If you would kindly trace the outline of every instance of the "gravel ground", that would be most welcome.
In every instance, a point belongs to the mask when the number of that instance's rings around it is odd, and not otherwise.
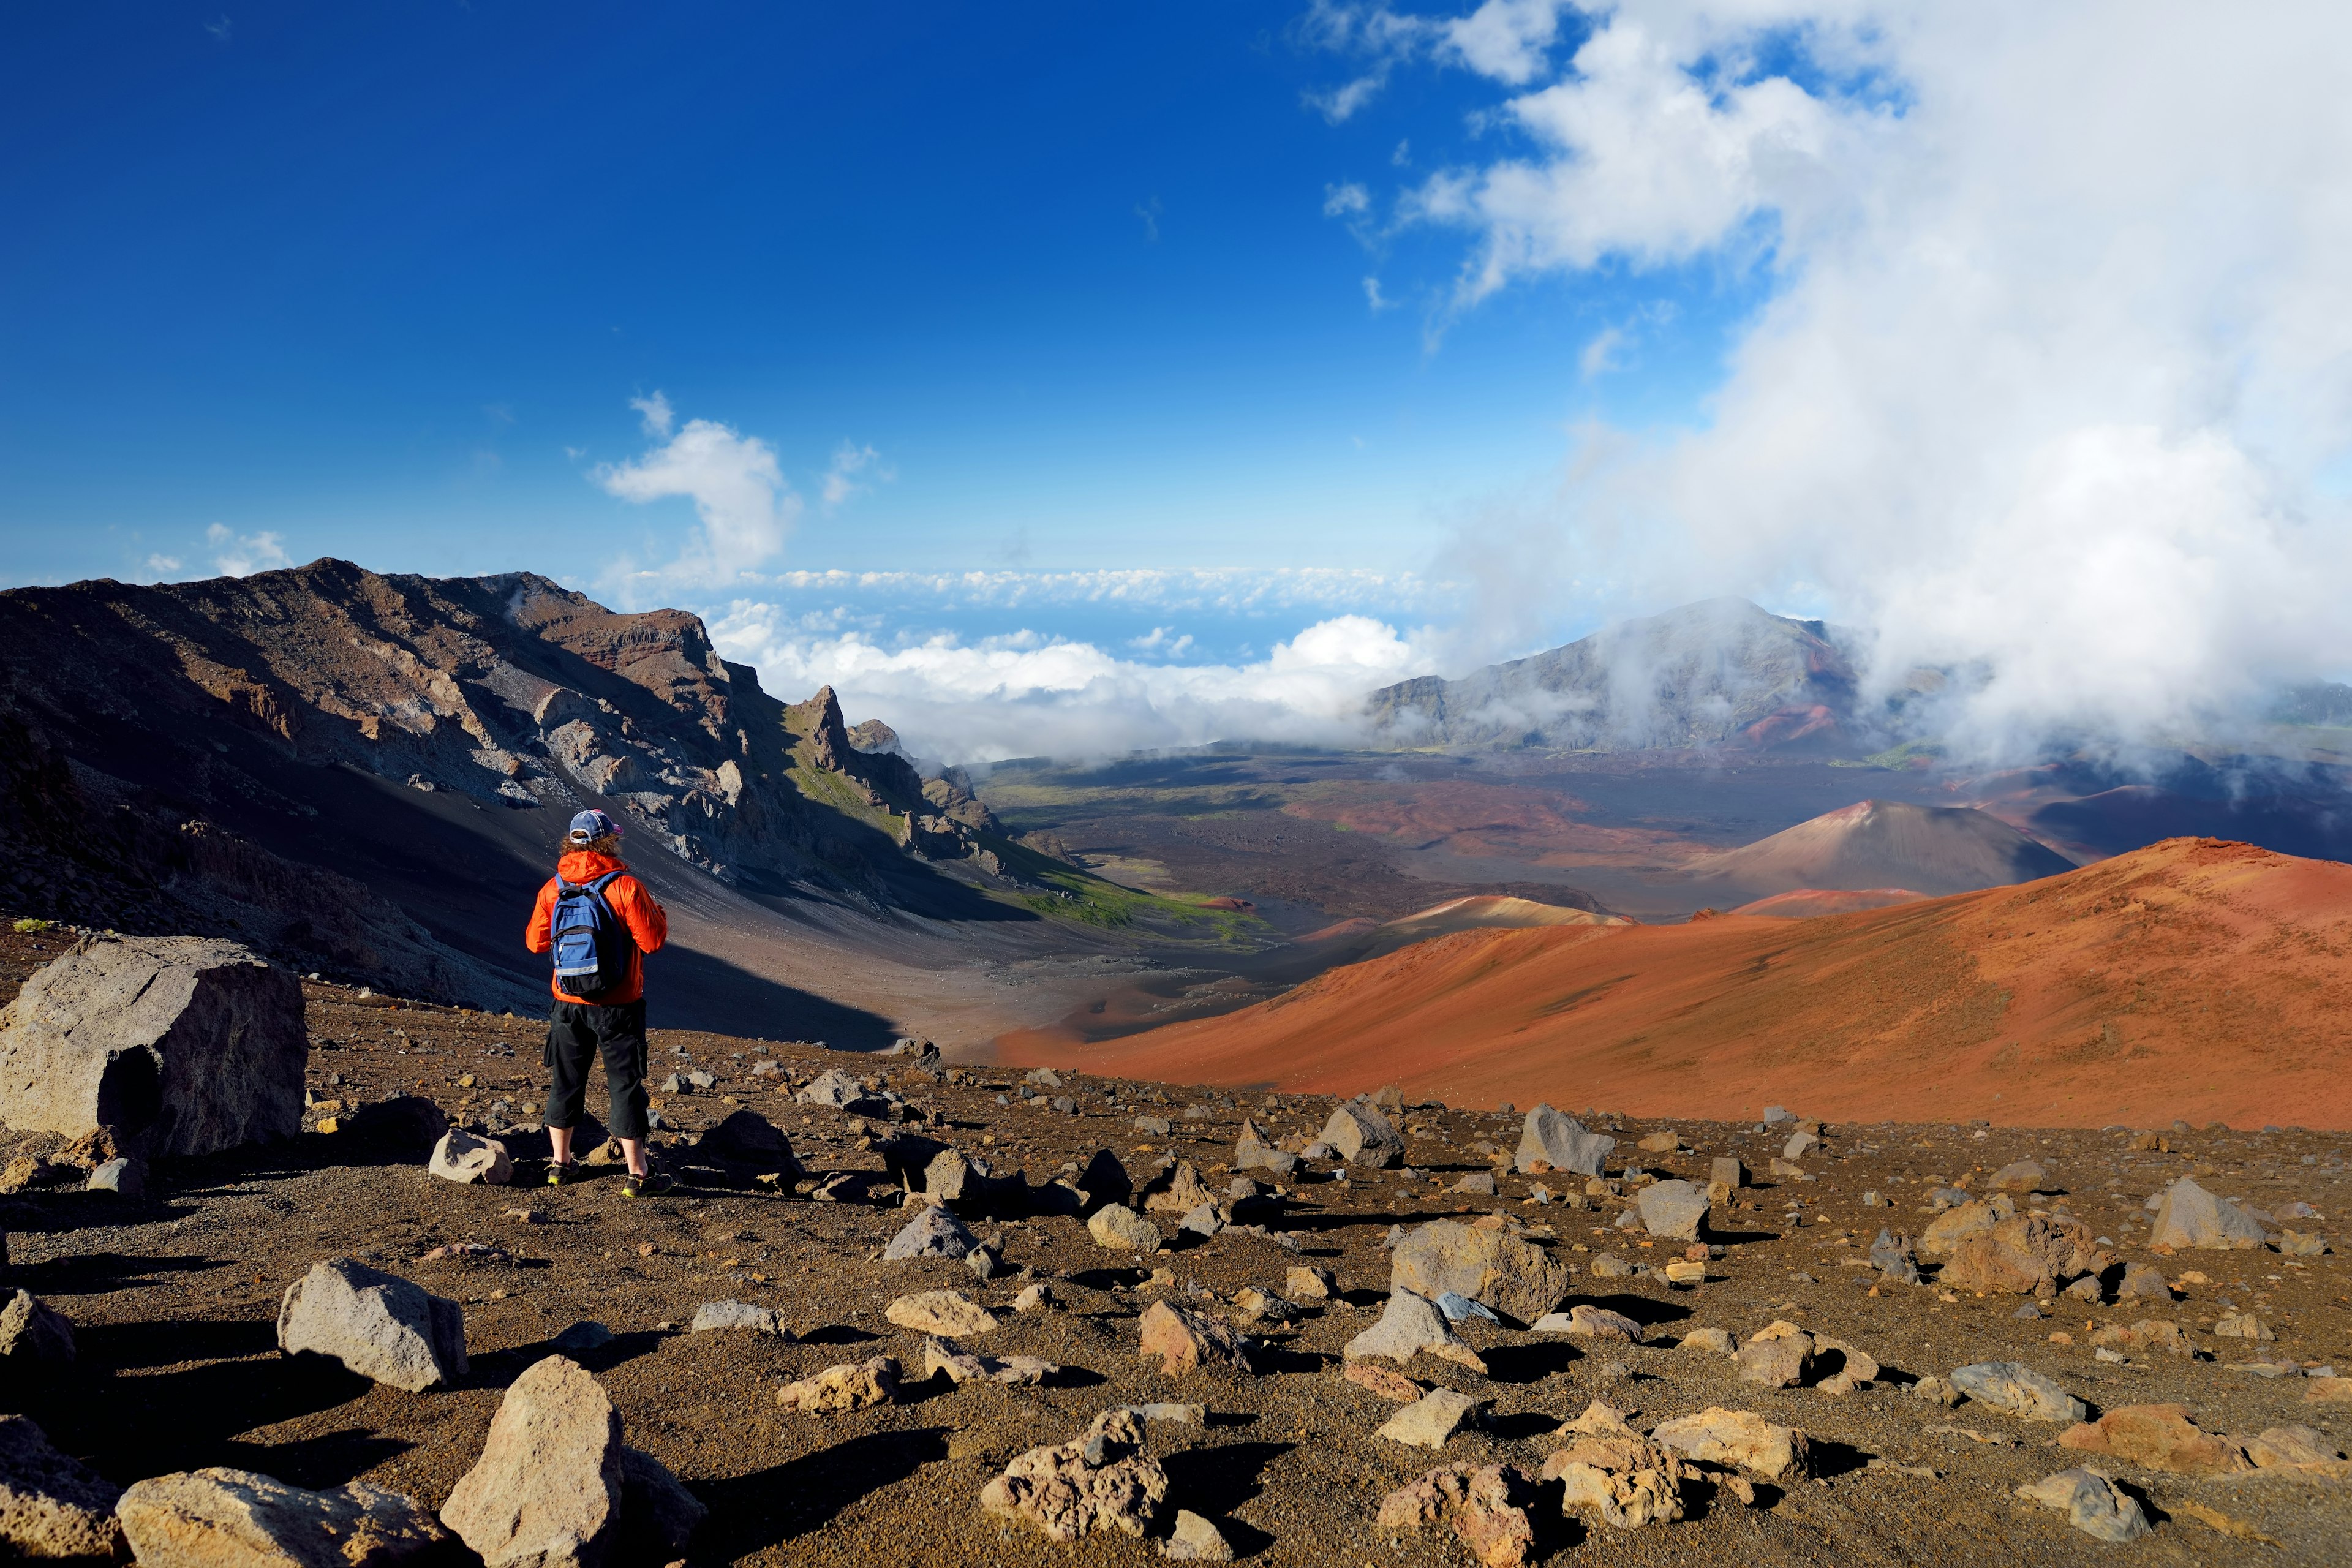
[[[1631,1533],[1559,1516],[1557,1485],[1537,1490],[1543,1561],[1796,1563],[2339,1562],[2352,1515],[2345,1483],[2263,1474],[2204,1480],[2117,1468],[2158,1526],[2137,1545],[2102,1547],[2011,1490],[2076,1461],[2050,1426],[1913,1396],[1908,1381],[1991,1358],[2026,1362],[2095,1408],[2177,1400],[2208,1430],[2242,1435],[2297,1422],[2352,1444],[2352,1405],[2305,1404],[2308,1380],[2233,1369],[2256,1359],[2352,1370],[2352,1307],[2342,1258],[2286,1259],[2269,1250],[2151,1256],[2143,1199],[2180,1174],[2263,1209],[2305,1200],[2332,1217],[2343,1199],[2345,1138],[2319,1132],[2165,1130],[2169,1151],[2130,1151],[2130,1134],[1914,1125],[1834,1126],[1800,1178],[1744,1191],[1712,1217],[1723,1251],[1694,1289],[1591,1272],[1605,1249],[1641,1263],[1673,1255],[1612,1226],[1620,1203],[1528,1205],[1530,1185],[1579,1180],[1501,1174],[1493,1198],[1446,1190],[1517,1145],[1518,1117],[1430,1107],[1407,1111],[1408,1161],[1423,1177],[1294,1184],[1269,1222],[1299,1247],[1234,1233],[1153,1258],[1104,1252],[1074,1216],[974,1221],[1013,1271],[983,1286],[958,1262],[877,1260],[904,1219],[876,1142],[892,1128],[798,1104],[751,1064],[777,1060],[787,1082],[833,1065],[886,1078],[925,1119],[908,1129],[1047,1178],[1108,1147],[1139,1181],[1172,1152],[1222,1193],[1243,1114],[1277,1133],[1318,1130],[1331,1102],[1072,1079],[1073,1113],[1022,1102],[1014,1076],[979,1066],[940,1076],[805,1046],[657,1032],[657,1065],[712,1071],[712,1091],[656,1098],[675,1143],[745,1105],[785,1129],[811,1173],[868,1172],[875,1201],[822,1203],[772,1190],[688,1184],[663,1197],[623,1201],[617,1166],[573,1186],[461,1187],[428,1176],[418,1151],[358,1144],[347,1111],[399,1093],[430,1096],[456,1119],[530,1121],[543,1086],[535,1022],[383,1003],[311,985],[311,1091],[338,1126],[272,1151],[163,1170],[148,1199],[36,1186],[5,1198],[10,1283],[34,1290],[76,1323],[81,1360],[70,1384],[21,1399],[62,1447],[121,1482],[200,1465],[236,1465],[315,1488],[362,1477],[439,1506],[477,1455],[503,1388],[576,1320],[600,1321],[617,1337],[583,1360],[610,1389],[633,1442],[667,1462],[712,1509],[693,1562],[1012,1564],[1145,1561],[1159,1542],[1108,1535],[1066,1548],[981,1512],[978,1491],[1015,1453],[1071,1436],[1108,1405],[1172,1399],[1205,1406],[1204,1427],[1152,1427],[1171,1503],[1210,1516],[1248,1562],[1321,1567],[1471,1562],[1450,1533],[1391,1540],[1372,1521],[1381,1496],[1441,1459],[1370,1436],[1396,1406],[1340,1377],[1340,1349],[1380,1312],[1391,1226],[1496,1212],[1579,1268],[1569,1300],[1612,1306],[1646,1325],[1653,1343],[1628,1348],[1468,1324],[1492,1375],[1422,1357],[1409,1373],[1492,1402],[1485,1427],[1453,1438],[1442,1459],[1539,1468],[1558,1424],[1600,1396],[1647,1425],[1715,1405],[1755,1410],[1811,1435],[1816,1477]],[[2031,1156],[2045,1164],[2067,1210],[2184,1287],[2172,1305],[2122,1308],[2062,1299],[2049,1319],[2017,1319],[2018,1301],[1887,1285],[1856,1261],[1879,1228],[1924,1229],[1932,1188]],[[474,1369],[457,1388],[409,1395],[274,1350],[279,1296],[318,1258],[356,1257],[465,1302]],[[779,1412],[775,1387],[834,1363],[888,1353],[919,1374],[922,1339],[885,1321],[892,1298],[948,1286],[999,1310],[1004,1326],[966,1348],[1046,1358],[1069,1369],[1060,1386],[910,1384],[899,1404],[830,1417]],[[1138,1360],[1136,1317],[1160,1297],[1221,1312],[1245,1286],[1277,1291],[1298,1263],[1333,1269],[1342,1294],[1265,1338],[1261,1370],[1166,1377]],[[1888,1380],[1849,1396],[1742,1384],[1731,1360],[1670,1346],[1699,1325],[1747,1335],[1778,1317],[1852,1342],[1886,1364]],[[1703,1182],[1717,1153],[1766,1168],[1784,1132],[1596,1115],[1625,1160]],[[2087,1330],[2147,1316],[2175,1318],[2210,1361],[2096,1362]],[[779,1309],[800,1339],[682,1331],[699,1303],[733,1298]],[[2278,1336],[2259,1347],[2209,1331],[2227,1309],[2253,1310]],[[1006,1310],[1029,1280],[1045,1280],[1063,1305],[1042,1315]],[[2224,1535],[2184,1502],[2242,1521],[2276,1547]],[[1642,1153],[1634,1141],[1664,1128],[1681,1135],[1677,1153]],[[44,957],[16,938],[7,955],[17,976]],[[1138,1115],[1175,1118],[1171,1137],[1137,1131]],[[493,1252],[427,1259],[436,1248],[469,1241]],[[15,1152],[49,1151],[57,1140],[17,1135]]]

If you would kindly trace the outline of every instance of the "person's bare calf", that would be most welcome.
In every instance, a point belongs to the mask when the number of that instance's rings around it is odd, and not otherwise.
[[[647,1158],[646,1143],[642,1141],[624,1138],[619,1140],[626,1163],[627,1171],[634,1175],[643,1176],[649,1173],[649,1162]]]
[[[560,1166],[569,1164],[572,1160],[571,1151],[573,1129],[568,1128],[558,1128],[551,1126],[548,1130],[551,1142],[552,1163]]]

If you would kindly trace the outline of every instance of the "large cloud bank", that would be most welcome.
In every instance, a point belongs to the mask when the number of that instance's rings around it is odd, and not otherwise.
[[[1491,620],[1535,628],[1578,594],[1653,605],[1723,590],[1811,605],[1876,629],[1882,680],[1925,662],[1981,672],[1950,718],[1958,740],[1993,752],[2073,731],[2154,740],[2245,709],[2269,682],[2339,672],[2352,660],[2345,494],[2352,471],[2352,8],[2328,0],[2243,6],[2104,0],[1901,5],[1864,0],[1633,0],[1585,14],[1549,0],[1489,0],[1465,16],[1318,6],[1320,36],[1359,55],[1355,112],[1407,56],[1491,79],[1504,152],[1386,194],[1376,205],[1389,224],[1453,226],[1468,240],[1443,318],[1533,275],[1714,266],[1769,269],[1770,300],[1738,336],[1703,428],[1664,433],[1585,428],[1555,517],[1463,545],[1455,563],[1485,582]]]

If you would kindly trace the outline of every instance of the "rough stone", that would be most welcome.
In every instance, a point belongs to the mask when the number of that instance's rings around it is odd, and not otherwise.
[[[2247,1458],[2258,1468],[2294,1468],[2336,1465],[2345,1457],[2328,1436],[2305,1425],[2270,1427],[2242,1444]]]
[[[2110,1260],[2083,1223],[2060,1216],[2036,1214],[2004,1220],[1958,1242],[1937,1280],[1943,1289],[2040,1296],[2052,1293],[2061,1282],[2110,1267]]]
[[[1703,1352],[1729,1357],[1736,1355],[1738,1346],[1733,1335],[1721,1328],[1701,1327],[1691,1330],[1685,1333],[1675,1347],[1679,1351]]]
[[[1910,1239],[1906,1237],[1895,1237],[1883,1227],[1869,1251],[1870,1259],[1876,1271],[1897,1282],[1916,1286],[1922,1282]]]
[[[1249,1341],[1227,1326],[1193,1310],[1158,1300],[1143,1312],[1139,1322],[1140,1357],[1148,1361],[1157,1356],[1161,1361],[1160,1372],[1169,1376],[1181,1375],[1211,1363],[1228,1365],[1245,1373],[1253,1371]]]
[[[929,1257],[961,1259],[977,1247],[978,1241],[961,1220],[945,1207],[934,1205],[923,1206],[887,1246],[883,1252],[884,1260],[897,1261]]]
[[[856,1078],[840,1068],[829,1068],[794,1094],[796,1102],[845,1110],[855,1108],[871,1098]]]
[[[2217,1320],[2212,1331],[2217,1338],[2230,1338],[2255,1342],[2267,1342],[2274,1340],[2275,1334],[2252,1313],[2233,1311],[2222,1313]]]
[[[1190,1161],[1179,1161],[1146,1184],[1143,1194],[1145,1212],[1168,1212],[1181,1215],[1205,1205],[1214,1207],[1214,1196],[1201,1180],[1195,1167]]]
[[[146,1160],[135,1155],[126,1155],[107,1160],[93,1167],[86,1183],[86,1190],[96,1192],[110,1192],[122,1197],[134,1199],[145,1195],[149,1182],[150,1171]]]
[[[320,1261],[284,1293],[278,1325],[278,1345],[287,1356],[313,1352],[338,1361],[354,1373],[413,1393],[453,1381],[468,1372],[464,1310],[456,1300],[432,1295],[413,1282],[343,1258]]]
[[[69,1320],[20,1287],[8,1299],[5,1308],[0,1308],[0,1363],[18,1376],[58,1372],[74,1364],[77,1357],[75,1336]]]
[[[2109,1543],[2125,1543],[2148,1534],[2151,1529],[2138,1503],[2105,1479],[2081,1468],[2072,1468],[2016,1489],[2017,1496],[2065,1512],[2072,1527]]]
[[[1099,1149],[1088,1159],[1076,1181],[1077,1187],[1084,1194],[1084,1206],[1089,1212],[1109,1205],[1125,1205],[1134,1192],[1131,1177],[1115,1154],[1108,1149]]]
[[[1097,1246],[1107,1250],[1148,1254],[1160,1249],[1163,1237],[1157,1226],[1123,1205],[1112,1204],[1097,1210],[1087,1223],[1088,1234]]]
[[[777,1403],[782,1408],[811,1414],[832,1414],[860,1409],[894,1402],[898,1390],[898,1367],[894,1358],[877,1357],[857,1363],[839,1363],[778,1389]]]
[[[1381,1396],[1399,1403],[1409,1404],[1418,1401],[1425,1391],[1423,1386],[1402,1373],[1370,1360],[1343,1360],[1343,1376],[1348,1380]]]
[[[1233,1549],[1211,1521],[1194,1512],[1180,1510],[1176,1515],[1170,1537],[1161,1546],[1160,1556],[1173,1560],[1226,1562],[1234,1559]]]
[[[1693,1460],[1746,1469],[1770,1480],[1807,1474],[1810,1462],[1809,1443],[1804,1434],[1793,1427],[1776,1425],[1752,1412],[1711,1407],[1696,1414],[1660,1424],[1650,1435],[1655,1442]]]
[[[740,1329],[778,1336],[789,1341],[794,1337],[779,1312],[770,1309],[730,1300],[704,1303],[698,1306],[690,1322],[689,1331],[696,1333]]]
[[[1729,1156],[1715,1156],[1710,1163],[1710,1185],[1719,1184],[1730,1190],[1737,1191],[1746,1184],[1747,1173],[1740,1159]]]
[[[1706,1191],[1685,1181],[1675,1179],[1657,1182],[1641,1191],[1636,1199],[1643,1225],[1653,1237],[1693,1242],[1704,1240],[1710,1204]]]
[[[1116,1409],[1098,1414],[1085,1432],[1066,1443],[1031,1449],[1015,1459],[981,1492],[981,1506],[990,1513],[1030,1524],[1055,1542],[1072,1543],[1097,1531],[1118,1531],[1139,1538],[1156,1520],[1167,1496],[1169,1479],[1160,1464],[1146,1455],[1144,1418],[1129,1409]]]
[[[508,1184],[512,1181],[513,1164],[506,1144],[499,1140],[478,1136],[453,1127],[443,1134],[434,1148],[428,1168],[433,1175],[458,1184]]]
[[[1777,1388],[1795,1387],[1802,1383],[1811,1367],[1813,1347],[1812,1336],[1785,1321],[1777,1321],[1742,1343],[1737,1353],[1742,1380]]]
[[[1592,1510],[1611,1528],[1630,1529],[1681,1520],[1685,1512],[1680,1494],[1686,1469],[1679,1455],[1645,1437],[1628,1426],[1621,1413],[1595,1400],[1581,1416],[1562,1426],[1561,1434],[1574,1440],[1549,1456],[1541,1472],[1543,1479],[1563,1483],[1563,1510]]]
[[[1322,1139],[1350,1164],[1378,1169],[1390,1168],[1402,1163],[1405,1145],[1403,1138],[1385,1115],[1367,1103],[1348,1100],[1336,1107],[1322,1131]]]
[[[2189,1417],[2185,1407],[2176,1404],[2125,1405],[2106,1412],[2096,1421],[2076,1425],[2060,1435],[2057,1442],[2065,1448],[2108,1457],[2147,1468],[2192,1475],[2227,1474],[2251,1468],[2236,1443],[2201,1430]]]
[[[301,1131],[308,1042],[299,983],[236,942],[199,937],[89,937],[33,974],[0,1016],[0,1125],[78,1137],[105,1130],[120,1149],[160,1158],[205,1155],[257,1141],[290,1138]]]
[[[2244,1249],[2263,1247],[2265,1238],[2263,1226],[2233,1202],[2215,1197],[2189,1177],[2175,1181],[2160,1196],[2148,1240],[2150,1246],[2168,1246],[2177,1248]]]
[[[122,1533],[142,1568],[389,1568],[437,1552],[449,1537],[429,1511],[410,1499],[357,1480],[327,1491],[309,1491],[250,1471],[216,1468],[152,1477],[123,1490],[116,1508]]]
[[[1328,1269],[1308,1266],[1293,1266],[1286,1272],[1284,1294],[1293,1300],[1321,1300],[1329,1299],[1336,1290],[1336,1279]]]
[[[1520,1173],[1538,1173],[1545,1169],[1597,1177],[1616,1140],[1587,1131],[1578,1121],[1541,1103],[1527,1113],[1514,1163]]]
[[[441,1511],[441,1521],[491,1568],[596,1568],[616,1553],[666,1561],[681,1555],[706,1510],[656,1459],[623,1445],[620,1418],[598,1382],[575,1363],[561,1355],[546,1357],[524,1371],[504,1394],[476,1464],[458,1482]]]
[[[1476,1468],[1453,1466],[1435,1468],[1383,1499],[1377,1516],[1378,1528],[1386,1532],[1413,1532],[1448,1522],[1484,1568],[1521,1568],[1535,1553],[1534,1530],[1523,1501],[1527,1481],[1512,1466],[1490,1466]]]
[[[1042,1384],[1060,1373],[1060,1366],[1029,1356],[997,1358],[966,1352],[955,1341],[931,1337],[925,1340],[924,1381],[928,1381],[943,1373],[959,1385],[968,1382],[987,1381],[1008,1384]]]
[[[39,1426],[26,1416],[0,1415],[0,1550],[22,1559],[79,1559],[110,1563],[128,1556],[122,1531],[115,1513],[121,1489],[54,1447]]]
[[[2192,1342],[2178,1323],[2165,1320],[2142,1320],[2128,1326],[2110,1323],[2093,1331],[2088,1341],[2092,1346],[2165,1354],[2184,1359],[2194,1359],[2196,1352]]]
[[[1958,1367],[1949,1381],[1971,1400],[2008,1413],[2034,1420],[2081,1422],[2087,1413],[2083,1402],[2067,1394],[2057,1383],[2017,1362],[1990,1362]]]
[[[695,1154],[703,1160],[723,1165],[777,1173],[786,1179],[797,1179],[803,1172],[786,1135],[759,1112],[747,1109],[735,1110],[698,1136],[693,1146]]]
[[[2160,1269],[2152,1265],[2141,1262],[2126,1263],[2116,1294],[2118,1301],[2129,1299],[2143,1299],[2168,1301],[2173,1300],[2173,1292]]]
[[[1392,1290],[1380,1321],[1349,1342],[1344,1352],[1347,1359],[1381,1356],[1403,1364],[1422,1352],[1486,1373],[1485,1360],[1465,1342],[1458,1337],[1433,1301],[1406,1289]]]
[[[1636,1344],[1643,1342],[1644,1329],[1631,1317],[1587,1303],[1580,1303],[1566,1311],[1548,1314],[1532,1324],[1534,1331],[1566,1334]]]
[[[941,1289],[913,1294],[894,1300],[886,1310],[886,1317],[890,1323],[928,1334],[961,1338],[995,1330],[999,1321],[993,1313],[956,1291]]]
[[[1407,1445],[1440,1450],[1457,1429],[1471,1420],[1482,1402],[1456,1391],[1440,1387],[1432,1390],[1412,1405],[1400,1410],[1376,1430],[1375,1436]]]
[[[2049,1181],[2049,1173],[2039,1163],[2030,1160],[2021,1160],[2003,1166],[1988,1178],[1986,1184],[1989,1190],[2020,1194],[2046,1190]]]
[[[1551,1310],[1567,1292],[1572,1275],[1567,1264],[1556,1261],[1538,1247],[1504,1232],[1450,1221],[1435,1221],[1410,1231],[1392,1251],[1391,1287],[1433,1300],[1449,1291],[1480,1302],[1517,1323],[1531,1323]]]

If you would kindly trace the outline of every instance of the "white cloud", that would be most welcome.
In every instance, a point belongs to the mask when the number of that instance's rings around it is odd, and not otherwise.
[[[1619,327],[1611,326],[1603,329],[1590,340],[1579,357],[1580,374],[1589,380],[1614,367],[1617,355],[1624,344],[1624,334]]]
[[[870,487],[856,477],[870,470],[875,482],[887,482],[896,478],[894,470],[879,465],[879,454],[874,447],[845,441],[836,449],[822,482],[821,492],[824,506],[834,508]]]
[[[851,717],[883,716],[907,739],[911,751],[953,762],[980,762],[1027,755],[1092,756],[1237,739],[1342,743],[1360,736],[1363,699],[1370,689],[1433,668],[1432,654],[1390,626],[1359,615],[1338,616],[1311,625],[1255,664],[1160,665],[1122,659],[1090,643],[1046,640],[1031,634],[970,644],[944,635],[913,647],[885,647],[856,634],[808,630],[773,604],[742,602],[710,622],[714,641],[728,658],[754,665],[770,691],[797,695],[831,683]]]
[[[803,503],[782,477],[773,450],[764,442],[711,420],[692,419],[662,446],[626,464],[599,466],[591,477],[610,494],[637,504],[670,498],[690,498],[699,522],[677,559],[653,574],[662,579],[714,584],[734,581],[779,556]],[[651,434],[667,432],[674,416],[665,398],[657,392],[651,399],[635,400]]]
[[[156,553],[149,555],[146,563],[148,568],[162,576],[170,576],[182,571],[184,564],[183,558]]]
[[[1406,573],[1385,573],[1358,568],[1140,568],[1058,572],[996,570],[917,572],[786,571],[759,578],[763,585],[803,596],[849,596],[929,604],[942,608],[1097,607],[1161,613],[1192,611],[1226,616],[1291,611],[1347,611],[1364,614],[1434,613],[1460,604],[1462,585]]]
[[[1327,184],[1322,210],[1324,216],[1336,217],[1364,215],[1370,209],[1370,195],[1365,186],[1356,181]]]
[[[1393,308],[1398,302],[1383,297],[1378,278],[1373,276],[1367,276],[1361,281],[1370,309],[1375,312]]]
[[[1386,72],[1354,79],[1336,89],[1321,92],[1310,91],[1303,94],[1304,100],[1335,125],[1345,122],[1367,104],[1385,85]]]
[[[1490,620],[1522,604],[1553,616],[1578,595],[1658,603],[1724,590],[1800,603],[1877,629],[1882,680],[1922,660],[1989,670],[1948,715],[1960,739],[1991,753],[2079,729],[2138,740],[2178,735],[2252,698],[2260,681],[2339,672],[2352,663],[2352,622],[2336,601],[2352,573],[2352,522],[2339,482],[2352,432],[2352,110],[2339,67],[2352,53],[2352,7],[2310,0],[2243,9],[2096,0],[1920,6],[1883,0],[1624,0],[1575,53],[1572,72],[1498,106],[1535,146],[1422,184],[1406,210],[1472,237],[1456,298],[1465,306],[1525,275],[1598,268],[1749,269],[1769,299],[1737,332],[1702,425],[1676,433],[1582,429],[1558,512],[1508,552],[1485,550]],[[1795,49],[1794,75],[1771,75],[1754,62]]]
[[[204,30],[220,43],[229,42],[232,37],[234,25],[231,18],[225,14],[214,19],[202,24]]]
[[[640,414],[643,429],[648,436],[667,437],[674,426],[674,411],[664,392],[657,389],[648,396],[630,398],[628,405]]]
[[[1546,68],[1546,52],[1558,36],[1561,11],[1570,9],[1564,0],[1486,0],[1470,16],[1444,23],[1442,30],[1449,49],[1474,70],[1512,86],[1525,85]]]
[[[206,544],[213,553],[213,569],[221,575],[243,577],[258,572],[286,567],[292,563],[283,546],[283,535],[274,531],[262,531],[248,535],[238,535],[224,524],[215,523],[206,530]]]

